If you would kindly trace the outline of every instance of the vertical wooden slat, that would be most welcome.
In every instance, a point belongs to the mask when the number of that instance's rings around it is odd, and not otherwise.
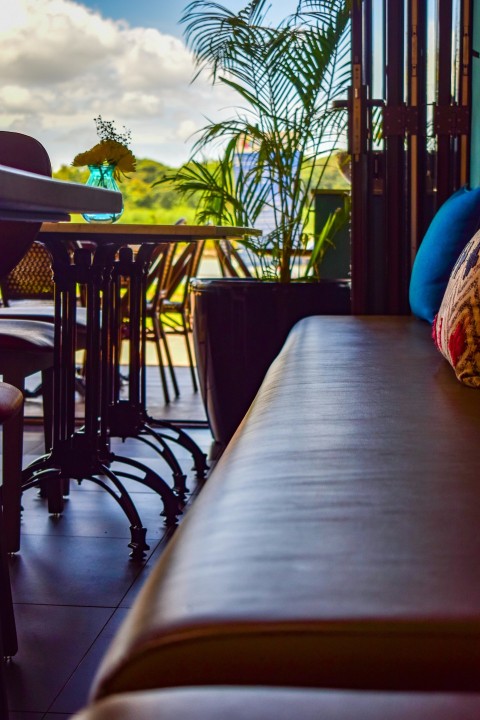
[[[365,115],[365,96],[363,82],[363,3],[353,2],[352,7],[352,81],[349,103],[349,139],[352,168],[352,197],[351,220],[352,244],[352,313],[357,314],[367,313],[368,267],[367,226],[367,189],[364,181],[365,175],[365,142],[366,138]]]
[[[473,25],[473,13],[472,0],[461,0],[460,17],[461,39],[460,43],[459,84],[459,106],[464,116],[465,127],[459,138],[459,184],[464,185],[469,182],[470,174],[470,150],[471,146],[470,139],[471,100],[472,68],[472,47]]]
[[[405,203],[405,153],[404,136],[400,134],[391,134],[386,137],[385,146],[385,197],[386,207],[385,216],[386,220],[385,237],[387,292],[386,312],[391,313],[401,313],[406,311],[406,299],[403,291],[405,272],[404,265],[405,249],[405,240],[409,248],[408,235],[409,227],[406,222]],[[397,0],[387,0],[387,14],[386,18],[387,42],[386,108],[399,113],[404,101],[404,3]]]
[[[367,282],[364,313],[374,313],[378,302],[378,257],[377,238],[374,229],[374,221],[377,211],[375,206],[374,189],[374,180],[376,164],[376,158],[374,152],[374,144],[373,109],[371,104],[373,81],[373,13],[372,0],[363,0],[363,81],[365,100],[362,111],[364,117],[365,133],[363,144],[363,148],[365,155],[363,183],[365,188],[365,195],[366,233],[365,244],[368,260],[366,269]]]
[[[438,60],[437,108],[441,113],[451,107],[452,99],[451,81],[452,77],[452,31],[453,13],[452,0],[438,0],[438,25],[439,31]],[[452,142],[452,136],[442,131],[438,136],[437,151],[437,208],[448,198],[451,193],[454,174]]]
[[[427,138],[426,123],[426,105],[427,101],[426,74],[426,52],[427,46],[426,23],[426,4],[424,0],[409,0],[408,17],[408,71],[408,94],[407,101],[411,112],[412,122],[407,132],[409,177],[410,266],[412,264],[419,245],[430,220],[427,195],[426,176],[426,142]]]

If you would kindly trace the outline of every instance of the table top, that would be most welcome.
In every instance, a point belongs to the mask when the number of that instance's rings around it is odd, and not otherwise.
[[[65,237],[98,242],[115,242],[135,245],[144,242],[190,242],[194,240],[209,239],[239,238],[248,235],[262,235],[261,231],[246,227],[202,225],[125,224],[79,223],[47,223],[42,224],[38,239],[52,239]]]
[[[47,220],[55,221],[64,220],[69,220],[69,213],[76,213],[97,212],[108,213],[121,211],[123,201],[121,193],[71,182],[57,180],[50,177],[15,169],[4,165],[0,165],[0,220],[42,221]]]

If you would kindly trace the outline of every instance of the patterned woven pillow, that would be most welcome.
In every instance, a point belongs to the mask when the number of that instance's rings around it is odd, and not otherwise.
[[[478,231],[462,251],[453,269],[438,313],[435,318],[433,326],[433,338],[438,348],[453,367],[458,380],[471,387],[480,387],[480,231]]]

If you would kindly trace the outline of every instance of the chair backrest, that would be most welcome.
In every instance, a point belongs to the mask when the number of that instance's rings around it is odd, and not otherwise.
[[[4,305],[8,306],[10,301],[23,299],[32,300],[53,300],[54,292],[53,272],[50,254],[44,245],[35,240],[26,253],[8,275],[0,280],[1,293]]]
[[[185,307],[188,301],[189,295],[189,287],[190,279],[196,275],[201,259],[205,244],[204,240],[189,242],[176,258],[174,257],[170,274],[165,289],[164,298],[166,301],[173,300],[176,293],[178,296],[178,303]]]
[[[166,294],[169,283],[172,270],[172,263],[175,251],[175,244],[171,243],[162,243],[156,248],[147,278],[147,298],[151,303],[153,311],[156,312]]]
[[[223,276],[230,277],[252,277],[252,274],[237,249],[233,247],[230,241],[226,239],[221,239],[215,242],[215,248],[221,271]]]
[[[161,243],[156,246],[151,258],[150,265],[147,276],[145,293],[148,304],[156,311],[165,295],[165,289],[168,283],[168,279],[170,275],[175,246],[173,243]],[[128,281],[124,286],[120,301],[121,305],[121,313],[124,321],[128,321],[130,313],[130,289]]]
[[[51,177],[51,164],[47,153],[43,146],[34,138],[20,133],[5,131],[0,131],[0,164],[10,167]],[[0,239],[1,243],[0,264],[0,277],[6,276],[25,254],[34,241],[42,223],[26,222],[0,221]]]

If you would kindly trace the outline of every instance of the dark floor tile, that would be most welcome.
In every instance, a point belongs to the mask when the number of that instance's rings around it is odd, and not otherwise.
[[[14,602],[59,605],[73,605],[114,607],[120,602],[140,571],[141,563],[131,561],[126,541],[122,539],[103,538],[101,542],[98,538],[85,537],[79,538],[48,535],[26,535],[22,537],[22,551],[11,559],[10,568]]]
[[[80,486],[73,480],[70,485],[70,494],[66,500],[64,510],[61,516],[49,515],[46,500],[40,497],[36,489],[31,489],[23,494],[22,503],[23,507],[21,531],[23,537],[34,534],[77,537],[123,538],[127,541],[126,546],[130,540],[130,523],[122,509],[110,494],[92,482],[84,481]],[[148,544],[154,543],[162,537],[165,531],[164,518],[161,514],[163,510],[162,499],[147,489],[142,493],[136,493],[132,499],[143,524],[147,529]],[[128,485],[136,485],[132,482]]]
[[[45,448],[44,444],[43,439],[39,440],[34,438],[30,438],[26,437],[28,438],[24,438],[24,453],[32,457],[33,460],[45,454]]]
[[[44,713],[32,712],[9,712],[9,720],[41,720],[45,717]],[[57,720],[61,720],[58,718],[57,716]]]
[[[172,403],[168,406],[152,402],[147,404],[148,414],[150,418],[170,421],[177,420],[206,421],[206,415],[201,402],[176,404]]]
[[[148,559],[142,571],[132,584],[128,591],[118,606],[124,608],[131,608],[140,590],[166,548],[170,539],[173,537],[175,531],[172,529],[169,534],[158,545]]]
[[[87,704],[90,689],[97,670],[113,638],[127,614],[127,609],[122,608],[115,612],[70,679],[49,709],[49,712],[59,712],[74,713]]]
[[[28,605],[16,605],[15,609],[19,639],[19,652],[6,667],[6,674],[10,709],[17,712],[32,711],[46,712],[90,648],[112,615],[112,610],[104,608],[82,607],[64,607],[26,604]]]
[[[176,368],[176,374],[180,390],[180,396],[172,399],[168,406],[164,404],[164,400],[163,393],[160,386],[158,376],[158,369],[150,366],[147,370],[147,407],[150,417],[171,420],[175,419],[206,420],[206,415],[200,392],[194,393],[192,387],[189,368],[185,367]]]

